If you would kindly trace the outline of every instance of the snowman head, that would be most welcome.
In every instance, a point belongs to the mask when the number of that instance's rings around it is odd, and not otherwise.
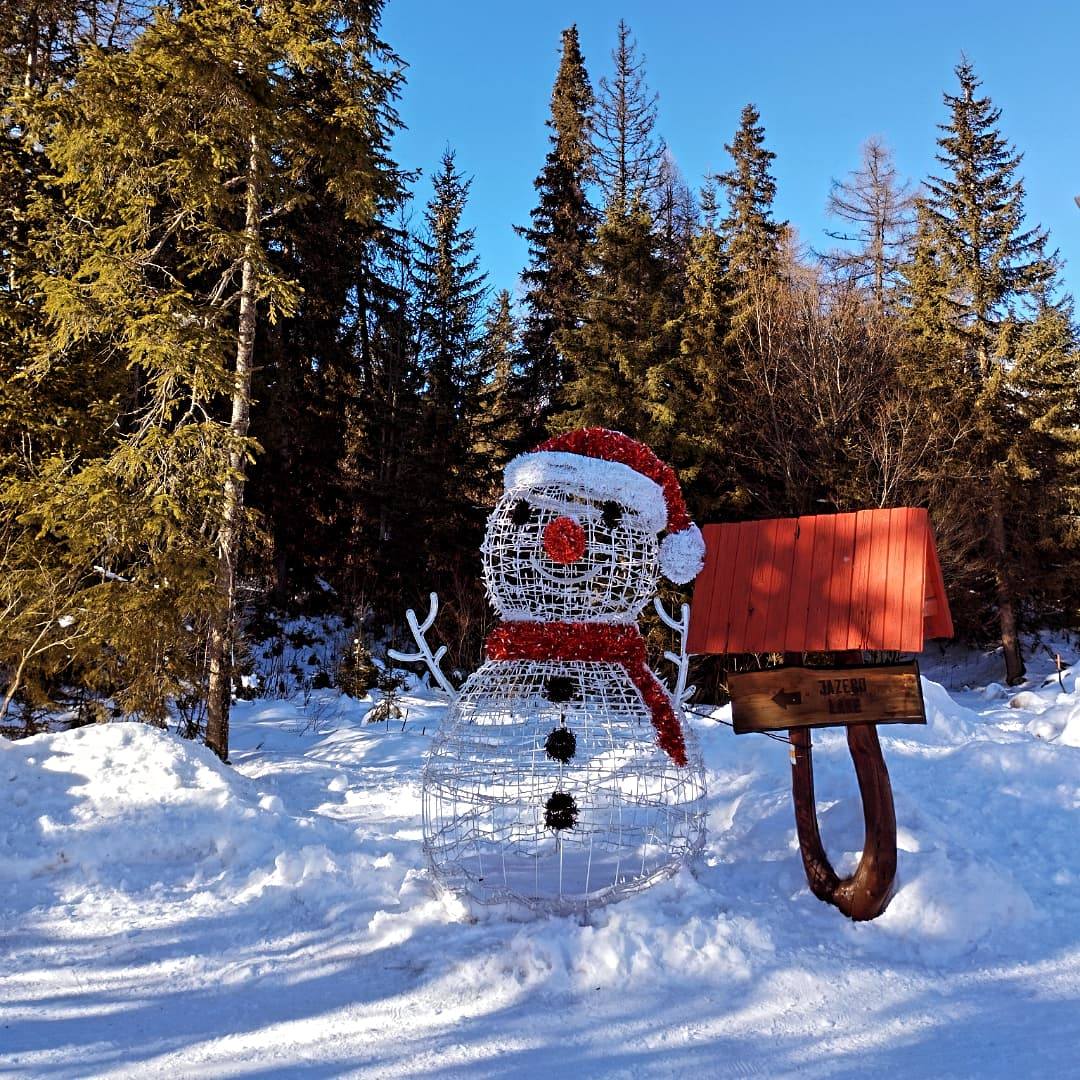
[[[559,436],[512,460],[505,470],[505,491],[488,520],[483,548],[485,582],[495,608],[507,620],[632,622],[654,593],[659,573],[680,584],[692,580],[701,568],[705,550],[699,529],[690,521],[675,474],[648,447],[618,432],[593,427]],[[657,534],[666,530],[662,543]]]

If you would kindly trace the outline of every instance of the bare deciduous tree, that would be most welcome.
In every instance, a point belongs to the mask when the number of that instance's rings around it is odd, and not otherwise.
[[[864,143],[860,167],[844,181],[833,180],[827,206],[828,214],[846,223],[846,227],[826,233],[832,238],[856,246],[829,252],[823,257],[826,265],[869,291],[879,306],[884,306],[890,292],[897,283],[914,234],[915,198],[909,185],[900,180],[890,151],[879,137],[873,136]]]

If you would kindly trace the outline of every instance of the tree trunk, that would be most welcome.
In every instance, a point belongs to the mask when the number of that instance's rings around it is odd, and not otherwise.
[[[241,444],[247,435],[250,419],[253,358],[257,310],[255,261],[259,240],[258,142],[252,134],[246,192],[245,220],[237,347],[230,430],[236,442],[229,456],[228,471],[223,488],[222,521],[219,536],[215,587],[217,604],[211,618],[208,643],[209,675],[206,743],[224,761],[228,761],[232,670],[232,649],[235,620],[235,585],[236,563],[242,529],[246,472],[246,451]]]
[[[1007,549],[1004,513],[999,493],[995,491],[992,497],[990,515],[990,540],[994,563],[993,569],[1003,652],[1006,668],[1006,680],[1008,685],[1015,685],[1023,681],[1026,674],[1018,636],[1015,608],[1007,570]]]

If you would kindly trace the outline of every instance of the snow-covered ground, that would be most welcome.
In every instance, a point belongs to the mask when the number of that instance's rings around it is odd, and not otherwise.
[[[886,914],[871,924],[853,924],[808,894],[795,842],[786,747],[762,736],[740,736],[713,720],[695,720],[709,773],[709,837],[702,863],[641,895],[577,921],[467,908],[435,893],[421,853],[419,766],[443,710],[430,694],[407,695],[407,723],[364,724],[366,705],[321,690],[322,702],[241,702],[234,713],[234,769],[223,766],[204,748],[137,724],[107,724],[0,745],[0,1077],[50,1077],[727,1077],[1065,1077],[1080,1076],[1080,694],[1070,673],[1063,691],[1044,660],[1020,697],[997,686],[949,690],[927,681],[928,726],[880,729],[896,797],[900,852],[898,890]],[[814,733],[821,830],[839,868],[852,867],[862,838],[860,805],[842,731]]]

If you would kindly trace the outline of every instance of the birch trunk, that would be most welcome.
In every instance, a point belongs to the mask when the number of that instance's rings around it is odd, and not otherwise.
[[[244,239],[237,346],[230,429],[237,443],[229,455],[228,472],[223,486],[222,521],[218,541],[216,580],[217,604],[211,619],[208,646],[209,675],[206,743],[224,761],[228,761],[232,671],[232,648],[235,623],[235,592],[236,564],[242,530],[246,473],[246,455],[240,443],[247,435],[250,421],[253,358],[257,311],[257,275],[255,263],[260,238],[259,225],[258,143],[252,134],[246,192]]]

